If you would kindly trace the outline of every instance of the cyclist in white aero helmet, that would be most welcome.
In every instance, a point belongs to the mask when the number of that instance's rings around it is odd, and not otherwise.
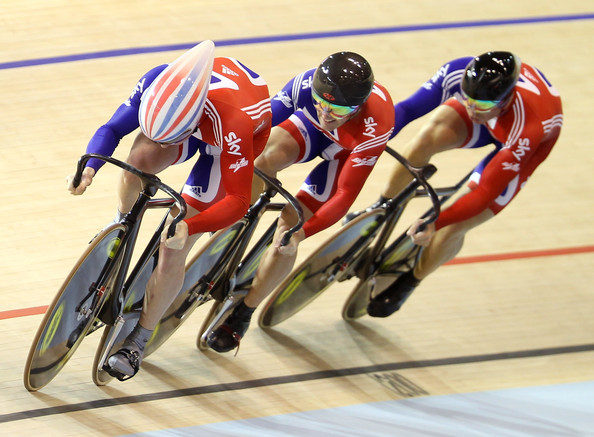
[[[147,285],[145,302],[139,322],[118,352],[109,358],[110,374],[122,380],[135,375],[141,363],[145,345],[163,314],[183,285],[185,260],[192,246],[202,233],[215,231],[232,224],[245,214],[250,204],[254,160],[264,148],[270,133],[271,121],[270,98],[267,85],[261,77],[234,58],[214,57],[214,42],[204,41],[186,52],[173,62],[153,68],[140,79],[131,95],[116,111],[109,121],[98,129],[87,146],[87,152],[111,156],[122,138],[140,127],[127,159],[128,163],[145,172],[156,174],[174,164],[181,163],[199,155],[181,192],[188,206],[186,218],[177,225],[175,235],[168,239],[162,239],[158,264]],[[123,171],[118,188],[119,202],[116,220],[120,220],[131,208],[141,189],[139,178]],[[72,194],[83,194],[103,162],[91,159],[88,163],[79,186],[74,187],[69,176],[69,189]]]

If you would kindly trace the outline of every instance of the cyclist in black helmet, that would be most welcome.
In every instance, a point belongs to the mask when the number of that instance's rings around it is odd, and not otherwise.
[[[282,235],[298,221],[292,208],[286,208],[281,215],[272,247],[265,253],[251,288],[244,301],[237,306],[222,326],[211,333],[208,339],[209,346],[220,353],[234,349],[247,330],[253,311],[291,270],[295,261],[299,242],[334,224],[344,216],[354,201],[387,143],[394,125],[394,106],[387,90],[374,80],[373,72],[368,62],[359,54],[344,51],[330,55],[316,68],[308,70],[294,77],[272,100],[273,128],[265,150],[255,162],[256,167],[275,178],[279,171],[293,164],[308,162],[319,157],[323,160],[308,176],[296,197],[300,202],[307,220],[302,229],[294,234],[288,246],[278,247]],[[259,193],[261,186],[253,191]]]
[[[494,51],[472,58],[462,72],[451,75],[448,85],[454,96],[438,106],[416,136],[406,146],[401,153],[415,165],[426,165],[434,154],[451,149],[477,147],[492,144],[496,147],[476,168],[468,183],[442,211],[437,221],[422,232],[418,232],[419,219],[407,231],[415,243],[426,247],[416,267],[398,278],[394,284],[372,299],[368,306],[368,313],[375,317],[385,317],[398,310],[411,293],[423,279],[457,254],[462,246],[467,232],[490,219],[507,206],[525,184],[538,165],[546,158],[559,137],[563,120],[561,100],[558,92],[537,68],[522,62],[514,54],[504,51]],[[409,180],[409,174],[399,164],[394,170],[382,193],[384,199],[390,198],[400,191]]]

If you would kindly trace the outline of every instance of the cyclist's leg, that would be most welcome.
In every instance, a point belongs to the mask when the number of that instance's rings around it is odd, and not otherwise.
[[[201,234],[189,236],[183,248],[179,250],[167,248],[163,242],[160,246],[158,262],[147,283],[142,312],[136,325],[123,343],[122,348],[108,359],[109,366],[112,370],[110,374],[121,379],[125,375],[130,377],[137,373],[144,354],[144,349],[160,319],[162,315],[174,300],[183,284],[186,258],[192,247]],[[188,206],[188,212],[189,216],[195,215],[197,211]]]
[[[407,271],[399,276],[394,283],[370,300],[367,310],[368,314],[374,317],[386,317],[398,311],[411,294],[419,285],[421,281],[440,266],[454,258],[462,247],[466,233],[473,228],[478,226],[494,216],[491,209],[487,209],[471,219],[444,227],[436,232],[428,246],[423,249],[417,263],[412,270]]]
[[[251,286],[243,301],[238,304],[224,322],[210,333],[208,337],[208,345],[213,349],[219,352],[226,352],[235,348],[248,329],[253,313],[257,307],[291,271],[297,256],[297,246],[293,253],[284,254],[279,252],[278,247],[283,234],[297,222],[297,216],[292,207],[286,206],[283,210],[279,219],[272,244],[265,252],[259,265]],[[303,236],[295,234],[292,238],[294,244],[298,246]],[[302,207],[305,218],[312,215],[306,208]]]
[[[286,206],[283,210],[279,219],[272,244],[264,254],[257,270],[250,290],[244,300],[247,306],[254,308],[257,307],[290,272],[294,264],[297,257],[297,246],[294,253],[281,253],[278,249],[281,239],[284,233],[297,223],[297,215],[291,206]],[[306,219],[312,215],[306,207],[301,205],[304,215]],[[302,236],[297,234],[292,237],[297,245],[302,241]]]
[[[280,239],[280,235],[290,228],[297,220],[295,212],[290,208],[285,208],[276,230],[273,244],[264,254],[251,287],[243,302],[239,303],[224,323],[210,333],[208,339],[209,346],[219,352],[228,351],[236,347],[248,328],[253,313],[257,305],[272,291],[284,274],[289,273],[296,259],[296,253],[291,255],[280,255],[274,247]],[[305,121],[303,114],[298,115],[294,114],[284,122],[272,129],[268,142],[264,150],[255,161],[255,166],[269,176],[276,177],[277,172],[297,162],[305,162],[314,158],[318,151],[312,148],[310,137],[321,135],[312,128],[299,129]]]

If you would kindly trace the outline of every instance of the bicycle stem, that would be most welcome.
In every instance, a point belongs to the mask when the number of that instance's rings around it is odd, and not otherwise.
[[[435,222],[439,216],[441,205],[439,197],[433,188],[428,182],[427,179],[433,175],[437,170],[437,168],[431,164],[425,166],[419,167],[414,166],[405,158],[393,149],[387,146],[386,148],[386,152],[399,161],[423,187],[431,200],[433,207],[433,214],[426,217],[423,223],[419,228],[421,232],[426,226],[428,224]]]

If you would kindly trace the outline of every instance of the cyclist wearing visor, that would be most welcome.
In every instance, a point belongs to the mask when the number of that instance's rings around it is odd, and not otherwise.
[[[356,198],[385,147],[394,126],[394,106],[387,90],[375,80],[370,64],[360,55],[352,52],[339,52],[326,57],[317,68],[308,70],[294,77],[272,100],[273,127],[266,147],[254,164],[267,175],[275,177],[279,171],[294,164],[320,159],[320,163],[308,175],[296,196],[302,207],[306,221],[302,229],[293,235],[287,247],[278,247],[284,233],[298,221],[291,206],[281,213],[273,244],[264,255],[252,286],[244,300],[238,305],[221,327],[213,331],[208,339],[209,346],[220,353],[236,348],[247,329],[256,306],[266,298],[291,270],[297,256],[297,248],[301,241],[334,224],[344,216]]]

